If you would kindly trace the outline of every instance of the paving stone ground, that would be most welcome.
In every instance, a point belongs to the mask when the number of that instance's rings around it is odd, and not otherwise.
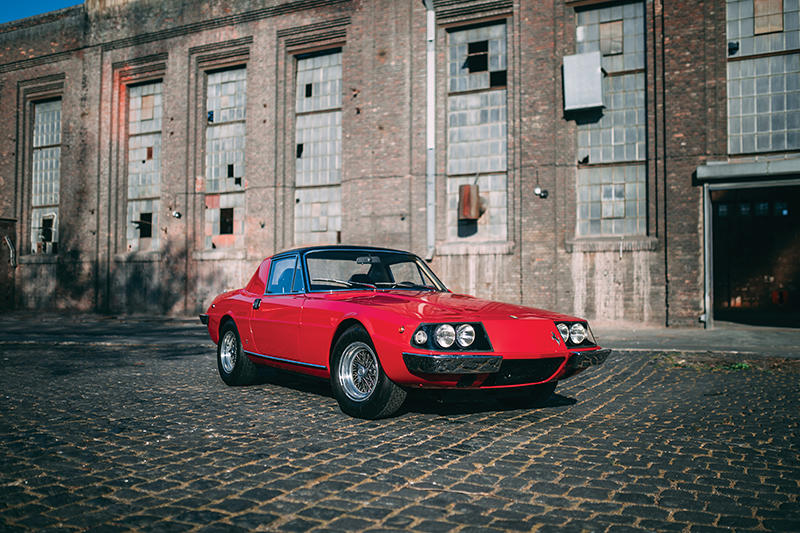
[[[258,385],[233,388],[223,385],[217,374],[212,346],[0,344],[0,530],[319,531],[687,531],[800,531],[800,368],[786,361],[744,367],[726,362],[694,362],[654,353],[617,353],[604,364],[563,382],[543,409],[506,409],[493,396],[413,395],[397,417],[380,421],[361,421],[342,415],[326,383],[268,371]]]

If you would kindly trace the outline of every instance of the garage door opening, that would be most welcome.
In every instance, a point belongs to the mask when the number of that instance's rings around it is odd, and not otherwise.
[[[713,300],[715,320],[754,324],[800,328],[800,186],[733,189],[711,191],[713,215]]]

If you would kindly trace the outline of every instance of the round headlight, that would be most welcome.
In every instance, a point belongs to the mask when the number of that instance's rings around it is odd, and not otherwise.
[[[424,330],[420,329],[414,335],[414,342],[419,345],[423,345],[427,342],[428,338],[427,334]]]
[[[454,328],[449,324],[442,324],[437,327],[434,333],[434,337],[436,342],[440,347],[447,348],[451,347],[454,343],[456,338],[456,333]]]
[[[586,331],[583,325],[579,323],[576,323],[571,326],[570,331],[570,339],[573,344],[581,344],[585,340],[586,336]]]
[[[474,342],[475,338],[475,331],[473,327],[469,324],[464,324],[459,326],[456,333],[457,343],[462,347],[468,347]]]
[[[558,323],[556,326],[562,338],[562,340],[566,343],[568,340],[570,336],[570,330],[568,326],[566,324],[562,323]]]

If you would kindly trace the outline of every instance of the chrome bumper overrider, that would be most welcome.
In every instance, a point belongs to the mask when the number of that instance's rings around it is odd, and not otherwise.
[[[611,349],[598,349],[600,350],[595,350],[576,352],[572,352],[568,364],[570,368],[575,370],[588,368],[588,367],[602,364],[608,357],[612,351]]]
[[[499,371],[502,363],[502,357],[497,356],[455,355],[438,355],[403,353],[403,359],[409,371],[414,373],[435,374],[472,374],[493,373]]]

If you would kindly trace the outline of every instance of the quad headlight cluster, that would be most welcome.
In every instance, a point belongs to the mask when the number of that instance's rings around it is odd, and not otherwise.
[[[590,344],[594,343],[591,333],[588,329],[588,325],[579,322],[571,323],[558,322],[556,326],[565,344],[580,345],[586,341]]]
[[[481,324],[461,323],[444,323],[442,324],[425,324],[420,326],[412,337],[412,343],[417,346],[432,349],[450,349],[457,350],[462,349],[485,350],[490,348]]]

